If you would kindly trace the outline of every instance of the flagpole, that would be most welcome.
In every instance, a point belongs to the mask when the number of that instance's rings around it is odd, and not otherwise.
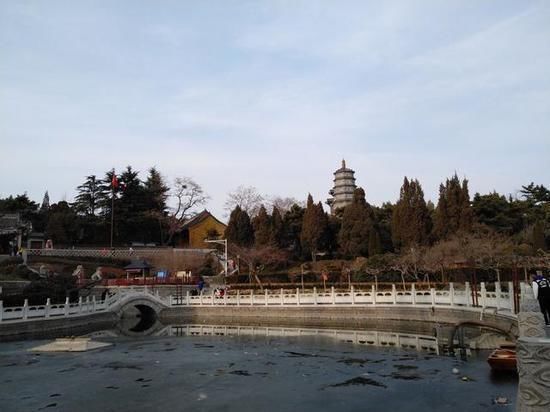
[[[113,237],[114,217],[114,191],[115,193],[114,183],[116,178],[115,171],[113,168],[113,176],[111,180],[111,189],[112,193],[111,206],[111,220],[110,241],[110,247],[112,250],[113,246]]]

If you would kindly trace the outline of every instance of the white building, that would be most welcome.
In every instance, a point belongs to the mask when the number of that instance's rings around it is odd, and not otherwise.
[[[334,172],[334,187],[328,193],[333,197],[328,199],[326,203],[330,206],[332,215],[334,215],[336,211],[352,203],[353,199],[353,193],[357,187],[355,183],[354,170],[347,168],[346,165],[345,160],[342,160],[342,167]]]

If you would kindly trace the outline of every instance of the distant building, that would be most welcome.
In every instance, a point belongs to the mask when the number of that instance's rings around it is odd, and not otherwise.
[[[209,211],[205,210],[185,222],[185,223],[175,242],[176,247],[196,249],[212,249],[214,245],[204,242],[205,239],[220,239],[224,237],[226,225],[213,216]]]
[[[328,192],[332,197],[328,199],[326,203],[330,206],[332,215],[334,215],[338,209],[340,209],[352,203],[353,199],[353,193],[357,187],[355,183],[354,170],[347,168],[346,165],[345,160],[342,160],[342,167],[334,172],[334,187]]]

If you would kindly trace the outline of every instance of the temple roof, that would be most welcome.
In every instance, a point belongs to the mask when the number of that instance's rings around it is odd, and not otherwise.
[[[182,229],[188,229],[198,224],[203,221],[210,216],[214,219],[219,223],[225,226],[227,226],[226,224],[220,221],[215,217],[207,210],[206,209],[186,221],[183,226]]]
[[[149,269],[153,267],[149,264],[149,263],[144,260],[133,260],[130,264],[124,267],[125,270],[133,270],[140,269],[138,270]]]

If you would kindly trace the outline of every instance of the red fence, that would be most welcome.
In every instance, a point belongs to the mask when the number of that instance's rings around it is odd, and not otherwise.
[[[195,277],[188,278],[168,277],[161,278],[161,277],[141,277],[137,278],[130,278],[106,279],[102,281],[103,285],[108,286],[132,286],[155,285],[195,285],[198,283],[199,279]]]

